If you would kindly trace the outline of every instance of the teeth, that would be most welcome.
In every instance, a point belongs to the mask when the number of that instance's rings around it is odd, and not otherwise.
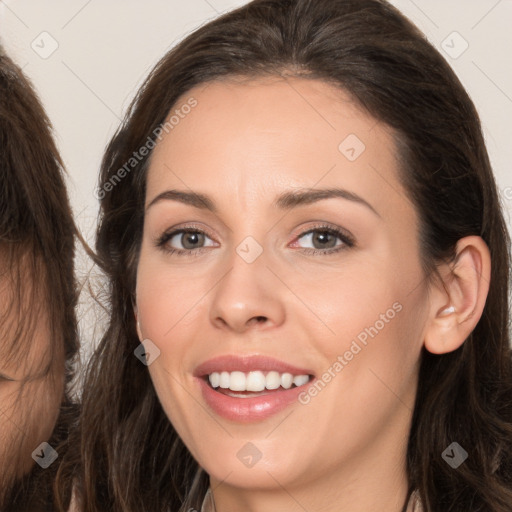
[[[246,373],[239,371],[230,372],[224,371],[222,372],[214,372],[209,375],[209,382],[213,388],[229,389],[232,391],[243,391],[260,392],[264,390],[275,390],[281,387],[285,389],[290,389],[293,385],[298,387],[307,383],[310,379],[309,375],[293,375],[289,373],[280,373],[276,371],[269,371],[266,375],[261,371],[253,371]]]
[[[293,384],[298,387],[303,385],[307,383],[309,380],[309,376],[307,375],[298,375],[293,378]]]
[[[249,373],[246,379],[246,390],[256,392],[263,391],[266,386],[266,379],[264,374],[260,371],[254,371]]]
[[[225,389],[229,388],[230,382],[230,374],[227,372],[221,372],[219,378],[219,386],[224,389]],[[210,382],[213,387],[213,384],[210,379]],[[215,375],[219,375],[218,373]]]
[[[233,391],[246,391],[246,383],[247,379],[244,373],[239,371],[234,371],[236,372],[231,372],[230,377],[230,381],[229,388]]]
[[[219,387],[221,379],[221,377],[219,373],[215,372],[216,373],[211,374],[209,378],[211,385],[215,388]],[[229,381],[228,384],[229,386]]]
[[[281,386],[286,389],[292,388],[291,387],[293,383],[293,376],[289,373],[283,373],[281,376]]]
[[[278,389],[281,385],[281,378],[280,374],[276,371],[272,371],[267,374],[266,379],[266,388],[270,390]]]

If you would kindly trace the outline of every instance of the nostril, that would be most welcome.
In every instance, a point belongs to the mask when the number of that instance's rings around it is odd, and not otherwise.
[[[263,316],[255,316],[251,318],[250,319],[247,323],[247,325],[250,325],[256,323],[256,324],[260,324],[264,323],[268,320],[267,317]]]

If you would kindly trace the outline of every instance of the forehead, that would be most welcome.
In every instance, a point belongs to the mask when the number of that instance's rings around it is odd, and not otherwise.
[[[170,113],[174,120],[173,127],[159,142],[153,152],[147,182],[147,201],[166,188],[191,188],[195,191],[209,190],[212,195],[248,198],[260,192],[296,187],[329,187],[340,186],[366,195],[369,200],[380,205],[384,215],[389,208],[396,208],[398,204],[387,204],[382,192],[388,188],[392,202],[408,201],[399,180],[395,145],[392,131],[360,108],[347,92],[320,80],[272,77],[263,79],[241,81],[232,79],[203,84],[190,90],[179,98]],[[196,101],[193,108],[182,108],[192,100]]]

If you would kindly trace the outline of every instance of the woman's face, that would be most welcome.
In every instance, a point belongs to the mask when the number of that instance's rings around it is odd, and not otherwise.
[[[154,149],[148,174],[144,230],[137,276],[137,314],[140,339],[151,340],[149,371],[163,408],[189,450],[214,481],[245,488],[293,488],[321,478],[371,479],[383,466],[398,474],[405,470],[406,443],[415,396],[418,366],[428,303],[427,285],[420,264],[417,214],[400,182],[391,131],[355,106],[344,92],[318,80],[278,79],[246,82],[219,82],[195,87],[172,107],[183,114]],[[194,109],[182,108],[192,97],[198,102]]]

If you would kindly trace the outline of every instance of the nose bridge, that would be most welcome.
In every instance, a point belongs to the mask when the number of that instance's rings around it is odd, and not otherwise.
[[[269,263],[267,251],[262,246],[254,237],[248,236],[241,241],[234,249],[227,263],[229,269],[224,275],[214,290],[211,308],[211,321],[218,326],[228,327],[234,330],[243,331],[253,324],[277,325],[283,322],[284,316],[284,307],[280,293],[279,282],[267,267]]]

